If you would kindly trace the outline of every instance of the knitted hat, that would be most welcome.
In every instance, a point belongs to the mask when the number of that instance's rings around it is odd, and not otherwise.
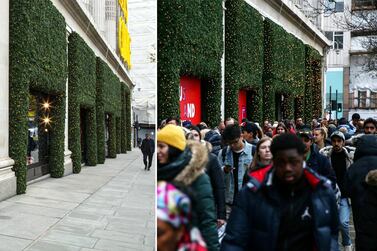
[[[181,127],[169,124],[170,125],[167,125],[157,133],[157,141],[159,141],[165,143],[170,146],[172,146],[182,151],[184,151],[184,150],[186,146],[186,141],[184,133]]]
[[[157,218],[161,220],[171,224],[173,227],[178,228],[182,225],[186,225],[190,222],[191,216],[191,203],[190,198],[179,190],[173,185],[164,181],[157,183]]]

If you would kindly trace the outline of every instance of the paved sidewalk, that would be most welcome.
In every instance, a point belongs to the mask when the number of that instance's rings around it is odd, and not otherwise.
[[[125,250],[154,250],[155,240],[154,200],[155,168],[145,172],[140,150],[136,149],[126,154],[121,154],[115,159],[107,159],[105,164],[92,167],[84,167],[81,173],[67,176],[60,179],[48,179],[29,185],[26,194],[13,197],[0,203],[0,250],[12,251],[12,250],[71,251],[79,250],[83,251],[96,250],[108,251]]]

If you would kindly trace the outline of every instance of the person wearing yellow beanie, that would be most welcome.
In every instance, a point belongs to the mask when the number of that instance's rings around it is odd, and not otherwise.
[[[198,227],[201,232],[206,243],[209,251],[219,251],[219,246],[217,228],[217,221],[215,205],[210,180],[205,172],[205,168],[208,161],[208,151],[206,146],[194,141],[186,140],[182,127],[168,124],[157,133],[157,181],[175,182],[190,188],[196,194],[194,211],[198,217],[197,222],[193,222],[193,225]]]
[[[157,133],[157,141],[165,143],[170,146],[172,146],[182,151],[184,151],[184,150],[186,146],[186,141],[183,129],[181,127],[169,124],[170,125],[167,125]]]

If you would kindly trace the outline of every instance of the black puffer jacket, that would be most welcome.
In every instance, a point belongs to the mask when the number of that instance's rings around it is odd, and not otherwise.
[[[365,212],[372,212],[377,209],[372,207],[376,205],[376,197],[374,197],[374,203],[372,197],[377,195],[376,190],[376,186],[372,186],[365,182],[367,174],[377,169],[377,135],[363,135],[357,142],[357,144],[354,158],[354,162],[350,167],[346,175],[345,184],[347,195],[351,198],[353,215],[356,233],[356,250],[377,250],[377,248],[372,249],[368,249],[369,244],[367,240],[371,240],[373,235],[375,236],[377,232],[376,221],[371,225],[373,218],[371,219],[365,217]],[[374,220],[376,220],[377,215],[375,212],[374,216]],[[376,242],[377,238],[374,238],[374,242]]]
[[[366,190],[364,203],[363,212],[360,216],[359,225],[359,229],[357,233],[357,240],[356,244],[357,250],[366,251],[376,251],[377,249],[377,196],[377,169],[369,172],[366,178]]]
[[[277,250],[279,231],[281,216],[280,198],[272,178],[273,170],[270,166],[251,173],[249,182],[241,191],[232,210],[226,229],[226,234],[222,242],[221,250],[226,251],[234,251],[249,250],[266,251]],[[338,250],[337,240],[338,228],[338,218],[336,202],[334,194],[327,179],[319,176],[308,168],[304,170],[304,177],[311,186],[311,191],[310,202],[312,210],[314,227],[313,231],[315,246],[312,250],[323,251],[327,251]]]
[[[217,211],[217,218],[225,220],[226,219],[225,202],[225,186],[223,174],[221,167],[217,158],[218,157],[211,153],[209,153],[209,159],[208,163],[206,167],[206,172],[210,178],[216,205]]]
[[[331,166],[330,162],[326,157],[319,153],[318,148],[313,144],[311,147],[311,154],[309,160],[306,162],[307,166],[319,174],[325,177],[331,181],[333,189],[335,190],[336,184],[336,176],[334,171]]]

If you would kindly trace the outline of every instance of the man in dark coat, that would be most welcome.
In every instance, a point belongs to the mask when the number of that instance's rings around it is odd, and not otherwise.
[[[354,162],[348,170],[345,182],[345,185],[347,194],[351,199],[351,204],[353,213],[353,217],[356,233],[356,250],[377,250],[377,226],[377,218],[376,214],[377,210],[377,177],[376,173],[377,167],[377,135],[363,135],[357,142],[354,158]]]
[[[308,168],[304,168],[304,153],[305,147],[301,140],[294,134],[282,134],[273,139],[271,147],[274,164],[262,169],[250,172],[250,179],[246,186],[241,190],[233,208],[227,226],[225,236],[222,243],[221,250],[239,251],[244,250],[256,250],[260,251],[283,250],[291,251],[306,250],[329,251],[338,249],[337,239],[338,229],[338,222],[337,207],[334,193],[331,187],[330,181]]]
[[[314,137],[313,136],[310,129],[306,128],[299,130],[297,134],[301,139],[305,146],[305,154],[304,156],[307,166],[316,172],[320,175],[324,176],[332,182],[332,186],[335,191],[336,187],[336,176],[334,170],[332,169],[330,161],[326,157],[319,153],[318,149],[313,142]]]
[[[145,170],[147,170],[149,171],[152,164],[153,155],[155,150],[155,144],[153,138],[152,140],[150,136],[147,132],[145,140],[144,138],[141,145],[141,147],[140,147],[143,154],[143,161],[145,166]],[[147,161],[148,158],[148,163]]]

